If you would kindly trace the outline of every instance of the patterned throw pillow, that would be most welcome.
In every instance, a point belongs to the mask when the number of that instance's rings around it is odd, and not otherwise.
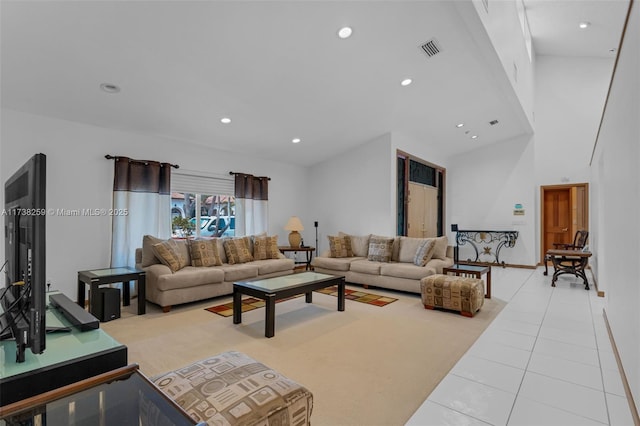
[[[368,253],[368,249],[369,241],[371,234],[369,234],[362,236],[357,236],[348,234],[343,232],[339,232],[337,236],[349,236],[350,240],[351,248],[354,256],[363,257],[367,257]]]
[[[142,253],[141,266],[146,267],[154,264],[158,264],[162,262],[155,256],[153,250],[153,245],[161,242],[166,241],[165,240],[149,235],[144,235],[143,238]]]
[[[185,241],[178,241],[169,239],[169,240],[154,244],[152,249],[156,257],[164,264],[170,268],[173,273],[189,265],[190,263],[189,249]]]
[[[353,257],[353,252],[351,246],[351,241],[350,236],[346,235],[341,236],[328,236],[329,243],[330,249],[330,257],[337,258]]]
[[[372,236],[369,241],[368,260],[372,261],[385,262],[390,262],[392,255],[394,238],[384,238],[376,237]]]
[[[425,266],[432,258],[435,251],[435,239],[427,239],[421,243],[417,250],[414,258],[413,263],[418,266]]]
[[[211,239],[199,239],[197,240],[190,240],[189,244],[192,266],[200,267],[218,266],[223,264],[219,256],[217,242]]]
[[[253,239],[253,254],[254,260],[275,259],[279,258],[280,252],[277,245],[278,236],[270,236],[272,237],[264,236],[255,236]]]
[[[236,264],[245,263],[253,260],[253,257],[250,251],[249,237],[241,237],[239,238],[233,238],[225,240],[223,244],[227,258],[227,261],[229,265]]]

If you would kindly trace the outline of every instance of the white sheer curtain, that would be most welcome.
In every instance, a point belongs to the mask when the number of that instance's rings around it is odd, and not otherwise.
[[[268,177],[256,177],[251,175],[240,173],[233,173],[235,176],[235,193],[236,207],[235,211],[236,221],[236,235],[252,235],[264,232],[268,232]]]
[[[143,236],[148,234],[167,240],[171,235],[170,188],[171,164],[160,162],[135,160],[125,157],[115,157],[113,199],[112,234],[111,267],[135,266],[135,249],[142,246]]]

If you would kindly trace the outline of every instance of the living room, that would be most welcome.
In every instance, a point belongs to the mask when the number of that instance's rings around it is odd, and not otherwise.
[[[354,26],[353,39],[340,40],[334,34],[343,22],[317,4],[306,5],[316,12],[333,16],[331,37],[342,58],[351,58],[353,68],[345,77],[362,81],[351,91],[343,81],[336,94],[322,84],[323,73],[288,87],[268,65],[269,54],[293,67],[303,48],[285,44],[274,52],[266,47],[318,29],[314,19],[303,20],[292,37],[275,30],[252,66],[231,66],[215,78],[249,85],[258,101],[267,103],[256,111],[253,100],[222,93],[228,104],[204,111],[217,114],[226,108],[233,121],[225,128],[218,115],[197,114],[186,122],[175,122],[169,104],[189,106],[189,95],[204,89],[213,99],[223,82],[210,91],[196,82],[216,68],[190,69],[191,57],[182,44],[199,9],[165,7],[154,26],[141,4],[127,13],[127,3],[111,7],[58,2],[25,4],[2,2],[2,114],[0,175],[4,180],[37,151],[47,154],[47,204],[54,209],[112,208],[113,162],[103,158],[107,154],[178,164],[183,169],[223,175],[233,171],[269,177],[269,233],[286,242],[285,224],[292,214],[302,218],[306,243],[315,242],[314,221],[318,222],[318,253],[328,248],[326,237],[338,233],[396,235],[396,153],[398,149],[446,169],[446,235],[454,241],[448,226],[516,228],[519,232],[518,242],[509,255],[509,263],[533,268],[540,263],[540,185],[589,182],[590,186],[590,240],[593,276],[606,300],[606,311],[633,395],[640,396],[639,348],[640,321],[635,306],[640,297],[635,285],[639,227],[633,213],[638,204],[637,61],[637,4],[629,26],[603,122],[603,109],[616,56],[537,55],[530,63],[524,41],[517,45],[518,82],[514,82],[513,62],[504,63],[503,53],[479,2],[458,2],[455,6],[433,3],[435,17],[425,24],[425,5],[406,5],[410,10],[397,16],[419,16],[410,23],[439,29],[412,30],[409,49],[417,50],[414,69],[386,71],[390,89],[370,95],[366,92],[379,56],[368,51],[358,58],[345,42],[381,45],[382,39],[359,40],[366,28]],[[47,275],[53,287],[74,298],[77,271],[110,266],[112,229],[110,217],[47,216]],[[471,86],[468,104],[463,93],[441,98],[426,111],[442,114],[417,118],[433,128],[449,127],[450,133],[415,133],[416,120],[403,127],[403,116],[416,116],[402,104],[428,95],[430,76],[425,57],[418,45],[436,35],[447,63],[439,64],[453,79],[436,84],[449,87],[463,80],[490,84],[488,93]],[[288,2],[248,2],[229,13],[242,23],[252,9],[273,18],[269,3],[283,9],[284,19],[306,14],[304,5],[294,7]],[[332,111],[335,104],[348,106],[355,95],[383,110],[372,115]],[[452,17],[468,43],[463,54],[453,49],[454,39],[439,30]],[[285,111],[286,123],[265,105],[298,90],[300,99]],[[370,19],[371,32],[388,25],[384,7],[371,16],[351,4],[346,10]],[[261,31],[243,34],[241,48],[252,46],[268,30],[253,17],[242,28],[254,25]],[[164,69],[181,76],[184,86],[162,92]],[[154,42],[164,24],[173,31],[162,50]],[[98,90],[103,81],[123,86],[120,93],[110,94]],[[450,57],[463,57],[474,47],[470,68],[462,67]],[[467,129],[483,131],[473,140],[455,125],[464,120]],[[400,87],[400,80],[413,70],[419,70],[408,87]],[[513,219],[514,204],[524,205],[525,216]],[[148,83],[147,92],[137,92],[133,81]],[[313,125],[315,134],[299,134],[306,128],[296,122]],[[303,71],[308,74],[315,63],[305,58]],[[492,131],[487,123],[494,118],[501,122]],[[158,53],[145,57],[139,52],[147,48]],[[248,142],[260,141],[264,132],[265,148]],[[507,138],[491,135],[491,131],[509,133]],[[234,28],[215,21],[230,34]],[[289,142],[294,136],[303,139],[298,145]],[[622,2],[622,21],[626,15],[626,2]],[[104,108],[92,110],[89,100]],[[232,114],[245,108],[245,117]],[[418,95],[406,91],[419,87]]]

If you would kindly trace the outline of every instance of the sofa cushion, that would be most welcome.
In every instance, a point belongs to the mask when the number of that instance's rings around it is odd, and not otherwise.
[[[174,240],[170,239],[153,245],[153,251],[156,257],[164,264],[170,268],[173,273],[191,264],[188,245],[186,240]]]
[[[363,236],[357,236],[348,234],[343,232],[339,232],[338,236],[349,236],[351,241],[351,245],[353,256],[367,257],[368,253],[369,240],[372,234],[368,234]]]
[[[200,285],[218,284],[223,282],[225,274],[223,270],[219,269],[221,267],[201,267],[187,266],[172,274],[160,274],[157,278],[157,289],[163,291],[184,288],[188,288]],[[152,269],[158,266],[153,265],[146,270],[149,275]]]
[[[378,275],[380,274],[381,267],[384,263],[381,262],[371,261],[364,259],[362,260],[356,260],[351,263],[350,267],[350,271],[363,273],[367,274]]]
[[[436,243],[435,250],[433,256],[433,258],[438,259],[445,260],[446,258],[448,242],[447,236],[441,236],[443,237],[438,237],[435,239]]]
[[[434,271],[429,268],[418,266],[412,263],[391,262],[382,264],[380,270],[380,275],[384,276],[411,279],[420,279],[434,273]]]
[[[222,264],[218,251],[218,247],[216,241],[209,239],[198,239],[196,240],[189,240],[189,246],[192,266],[201,267],[218,266]]]
[[[259,266],[253,262],[248,263],[239,264],[224,264],[219,267],[224,273],[224,281],[228,282],[232,282],[246,280],[258,277]]]
[[[328,236],[329,243],[331,255],[331,257],[336,258],[352,257],[354,256],[351,245],[351,240],[350,236],[346,235],[340,236]]]
[[[236,238],[226,239],[223,244],[227,258],[227,261],[229,265],[245,263],[253,260],[253,257],[250,251],[249,245],[250,239],[249,237],[240,237]]]
[[[164,241],[165,240],[149,235],[143,235],[141,267],[146,267],[154,264],[158,264],[162,262],[155,256],[153,250],[153,245]]]
[[[432,258],[435,251],[435,239],[425,239],[421,244],[418,249],[414,257],[413,263],[418,266],[425,266]]]
[[[387,262],[391,261],[393,250],[393,246],[394,238],[384,238],[372,236],[369,243],[368,260],[372,261],[383,262]]]
[[[256,260],[244,265],[252,265],[258,267],[258,273],[260,276],[284,271],[291,270],[295,267],[295,261],[292,259],[286,258],[260,260]]]
[[[416,254],[421,245],[428,239],[424,238],[420,238],[401,236],[400,239],[399,253],[398,256],[397,261],[407,263],[413,263]]]
[[[278,237],[277,235],[275,236],[257,236],[253,238],[253,256],[254,260],[274,259],[278,259],[280,254],[277,243]]]
[[[357,260],[364,259],[360,257],[338,258],[326,257],[322,256],[318,256],[312,260],[312,266],[336,271],[349,271],[351,262]]]
[[[219,256],[222,263],[223,264],[228,263],[224,246],[224,241],[229,238],[213,238],[212,240],[216,242],[217,247]]]

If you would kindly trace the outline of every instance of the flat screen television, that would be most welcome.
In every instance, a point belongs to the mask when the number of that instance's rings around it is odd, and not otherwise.
[[[4,193],[4,219],[5,253],[6,260],[4,264],[5,286],[0,292],[3,313],[0,316],[0,337],[16,339],[16,362],[24,362],[26,348],[30,348],[33,354],[41,354],[46,348],[46,265],[45,261],[46,217],[46,155],[39,153],[32,157],[5,182]]]

